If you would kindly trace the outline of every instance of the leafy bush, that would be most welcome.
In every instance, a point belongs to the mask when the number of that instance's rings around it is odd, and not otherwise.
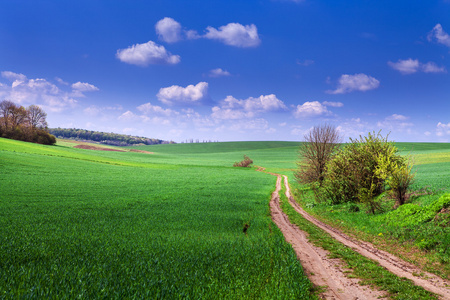
[[[244,160],[243,160],[240,162],[235,162],[233,165],[233,167],[251,167],[249,166],[253,163],[253,159],[252,161],[248,156],[244,155]]]
[[[327,169],[324,182],[322,186],[322,193],[316,193],[321,200],[325,199],[332,204],[348,202],[358,202],[365,203],[368,207],[370,212],[374,212],[381,209],[381,202],[383,198],[383,194],[386,190],[391,189],[393,194],[398,200],[400,204],[403,204],[406,196],[406,192],[412,182],[414,175],[410,173],[411,169],[410,165],[406,163],[406,159],[399,154],[396,147],[378,132],[378,134],[370,133],[365,137],[360,136],[360,139],[350,139],[351,143],[340,149],[338,153],[331,159],[327,165]]]

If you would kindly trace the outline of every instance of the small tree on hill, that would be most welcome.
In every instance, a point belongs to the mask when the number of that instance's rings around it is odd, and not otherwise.
[[[299,157],[299,161],[297,163],[298,168],[294,175],[299,183],[308,184],[316,182],[321,186],[324,179],[327,164],[340,146],[341,138],[336,128],[331,125],[325,124],[323,125],[313,127],[304,137],[304,142],[300,145],[298,153]]]

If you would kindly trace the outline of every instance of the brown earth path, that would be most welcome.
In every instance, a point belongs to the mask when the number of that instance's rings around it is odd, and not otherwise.
[[[321,286],[326,288],[321,294],[322,299],[338,299],[345,300],[349,299],[353,300],[360,299],[379,299],[386,294],[382,292],[373,290],[367,286],[361,286],[358,279],[354,278],[349,278],[344,274],[345,269],[342,262],[338,259],[332,259],[328,257],[328,252],[322,248],[314,246],[308,241],[307,234],[296,226],[290,223],[286,214],[283,213],[280,206],[280,199],[279,192],[281,189],[282,176],[278,174],[268,173],[277,176],[276,190],[272,194],[270,205],[272,219],[282,232],[286,239],[293,247],[308,277],[315,286]]]
[[[271,206],[272,218],[285,236],[286,240],[292,244],[310,280],[316,285],[325,285],[329,287],[323,295],[327,299],[375,299],[383,294],[380,292],[371,290],[367,287],[360,286],[357,279],[351,279],[346,277],[341,263],[335,259],[329,259],[325,250],[314,246],[307,241],[306,233],[302,231],[296,226],[291,224],[286,216],[281,210],[279,203],[279,192],[281,189],[281,175],[270,173],[272,175],[277,176],[277,184],[276,189],[272,195]],[[286,189],[286,195],[294,209],[306,219],[331,235],[335,239],[359,253],[377,262],[382,266],[399,277],[404,277],[410,279],[417,285],[422,287],[427,290],[437,294],[442,299],[450,299],[450,282],[430,273],[423,271],[412,264],[404,261],[387,252],[378,249],[372,244],[352,238],[338,230],[318,220],[307,213],[301,208],[293,198],[290,192],[287,176],[283,176]],[[420,277],[412,274],[421,274]]]

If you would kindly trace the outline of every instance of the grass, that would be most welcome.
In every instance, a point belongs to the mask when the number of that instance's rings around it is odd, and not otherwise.
[[[345,263],[345,267],[348,268],[347,275],[348,277],[361,279],[361,284],[379,288],[380,290],[387,291],[389,295],[392,299],[437,299],[436,295],[425,290],[421,287],[416,286],[412,281],[405,278],[401,278],[391,273],[377,263],[359,254],[348,247],[338,242],[327,233],[305,219],[299,214],[294,209],[288,202],[283,190],[280,194],[281,207],[288,216],[291,223],[295,224],[304,231],[309,234],[308,239],[315,245],[329,251],[330,258],[339,258]]]
[[[275,183],[274,177],[250,169],[232,168],[232,161],[221,160],[217,162],[189,153],[183,155],[160,152],[154,155],[140,153],[91,151],[62,146],[45,146],[0,139],[0,187],[0,298],[196,298],[283,299],[290,298],[313,299],[310,282],[305,276],[293,250],[270,220],[268,202]],[[245,234],[242,228],[249,226]]]
[[[248,169],[230,167],[246,154],[257,164],[272,172],[288,175],[294,187],[292,172],[296,167],[298,142],[244,142],[162,145],[135,147],[155,154],[94,151],[73,148],[73,143],[59,142],[57,146],[45,146],[0,139],[0,227],[0,298],[136,298],[259,298],[274,299],[297,298],[306,299],[315,297],[293,251],[270,219],[268,201],[275,184],[275,177]],[[448,237],[448,233],[431,231],[441,227],[429,222],[409,231],[394,225],[390,228],[382,218],[385,214],[371,216],[363,212],[349,213],[347,205],[327,206],[313,203],[305,190],[301,202],[309,212],[343,229],[401,254],[407,259],[411,256],[425,267],[446,274],[448,265],[436,249],[426,249],[416,245],[430,232],[442,242]],[[416,189],[427,186],[435,193],[414,198],[412,203],[423,206],[431,205],[445,192],[449,191],[450,144],[405,144],[399,144],[403,153],[418,156]],[[391,294],[396,295],[396,288],[407,291],[402,282],[393,280]],[[350,256],[359,265],[369,263]],[[342,256],[350,255],[346,249],[341,249]],[[422,235],[411,235],[414,230]],[[318,242],[324,238],[319,233]]]
[[[387,198],[383,205],[385,212],[374,215],[366,213],[366,208],[360,204],[355,205],[359,208],[358,212],[351,211],[355,204],[326,205],[314,202],[312,193],[306,188],[300,186],[291,179],[291,184],[296,187],[296,198],[308,212],[320,219],[358,237],[374,243],[380,247],[420,266],[424,269],[450,279],[450,217],[448,212],[438,213],[443,206],[436,210],[441,198],[450,191],[450,144],[428,143],[398,143],[397,145],[400,149],[404,149],[403,154],[409,154],[420,159],[420,164],[415,166],[416,180],[413,186],[413,190],[422,190],[426,189],[428,193],[412,197],[404,207],[394,210],[394,201]]]

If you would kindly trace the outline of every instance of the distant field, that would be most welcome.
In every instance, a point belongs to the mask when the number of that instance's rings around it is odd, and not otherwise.
[[[247,155],[253,160],[255,165],[264,167],[269,171],[276,172],[288,175],[292,175],[292,170],[296,168],[297,152],[300,142],[287,142],[270,141],[266,142],[235,142],[187,144],[172,144],[132,147],[130,148],[145,150],[153,152],[157,155],[161,155],[161,160],[174,161],[178,160],[182,164],[226,166],[231,166],[233,162],[243,160],[243,155]]]
[[[171,148],[150,149],[156,154],[98,151],[77,149],[63,143],[57,146],[45,146],[0,139],[0,229],[0,298],[168,298],[204,298],[265,299],[311,298],[309,281],[304,275],[293,251],[270,219],[268,202],[275,183],[274,177],[249,169],[232,168],[233,161],[241,159],[246,146],[241,145],[241,150],[229,150],[227,155],[220,152],[199,154],[200,149],[184,149],[181,154]],[[254,155],[264,157],[264,145],[260,145],[251,150]],[[269,156],[279,157],[275,152]]]

